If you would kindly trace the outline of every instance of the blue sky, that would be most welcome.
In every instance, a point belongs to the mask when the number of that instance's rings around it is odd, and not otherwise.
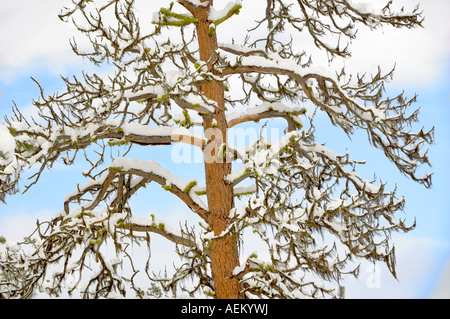
[[[433,188],[428,190],[399,174],[392,163],[386,160],[381,152],[370,147],[364,134],[355,135],[352,142],[336,129],[317,132],[318,139],[338,153],[348,149],[353,158],[368,161],[360,171],[369,180],[376,171],[377,178],[387,182],[392,187],[397,186],[397,194],[406,196],[405,218],[412,223],[415,217],[418,225],[415,230],[405,235],[393,235],[397,250],[397,262],[399,281],[393,280],[385,268],[363,264],[358,282],[350,279],[346,284],[348,298],[407,298],[450,297],[450,292],[439,287],[450,286],[450,223],[449,192],[450,168],[450,72],[450,26],[447,15],[450,11],[450,3],[446,0],[421,1],[426,18],[424,29],[408,30],[398,30],[387,29],[382,32],[370,33],[366,30],[361,30],[359,39],[352,44],[353,57],[345,63],[350,71],[374,71],[374,65],[380,65],[386,69],[397,63],[395,77],[386,92],[391,96],[405,90],[407,97],[418,93],[418,101],[415,106],[421,106],[420,124],[427,128],[435,127],[435,143],[429,151],[433,174]],[[39,96],[39,90],[29,76],[36,78],[49,94],[63,88],[59,75],[79,74],[80,70],[93,68],[72,54],[67,40],[73,35],[73,28],[59,21],[56,15],[61,7],[70,1],[50,0],[19,0],[6,2],[0,9],[0,116],[11,114],[12,100],[27,114],[32,114],[31,101]],[[7,205],[0,204],[0,234],[12,240],[20,239],[33,229],[36,218],[46,219],[61,209],[64,196],[75,189],[77,183],[84,184],[81,173],[86,167],[82,163],[69,167],[58,165],[43,175],[39,183],[24,195],[19,194],[7,198]],[[150,188],[148,201],[134,203],[139,211],[159,211],[170,220],[176,220],[184,214],[181,204],[161,192],[156,196],[152,196]],[[193,172],[201,172],[202,164],[192,164],[187,169],[185,165],[172,163],[170,153],[156,149],[151,152],[154,158],[184,179],[188,179]],[[409,8],[418,1],[402,0]],[[239,19],[244,19],[246,12],[245,0],[244,7]]]

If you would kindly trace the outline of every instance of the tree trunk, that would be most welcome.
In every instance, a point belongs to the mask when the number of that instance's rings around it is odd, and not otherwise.
[[[222,83],[212,80],[203,84],[201,89],[206,97],[216,102],[218,107],[215,111],[214,116],[218,127],[211,132],[212,118],[205,118],[204,127],[208,140],[208,146],[216,146],[205,151],[205,175],[208,205],[210,213],[208,222],[216,237],[227,229],[227,221],[230,211],[234,206],[233,186],[226,182],[224,177],[231,172],[231,162],[227,162],[225,157],[217,158],[219,147],[227,141],[227,124],[225,116],[224,89]],[[212,272],[216,297],[220,299],[239,299],[239,286],[238,279],[232,276],[233,269],[239,265],[239,260],[237,248],[237,238],[230,233],[212,241],[210,254]],[[197,7],[195,14],[198,21],[197,30],[200,58],[203,62],[208,62],[208,67],[211,68],[217,46],[217,39],[215,33],[210,34],[208,17],[209,7]]]

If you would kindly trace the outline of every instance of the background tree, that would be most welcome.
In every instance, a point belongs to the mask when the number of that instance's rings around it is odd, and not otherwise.
[[[384,85],[394,71],[367,76],[347,76],[344,69],[337,72],[330,67],[314,65],[312,59],[290,35],[305,33],[312,39],[316,47],[327,53],[330,60],[349,56],[348,43],[356,37],[357,25],[374,29],[384,25],[412,28],[422,25],[420,11],[391,10],[392,0],[380,8],[344,0],[267,0],[263,16],[258,17],[242,44],[217,42],[222,26],[232,27],[233,18],[246,3],[239,0],[225,5],[208,0],[181,0],[169,3],[154,14],[152,31],[143,31],[135,13],[135,0],[97,1],[73,0],[73,7],[64,9],[60,16],[63,21],[71,21],[91,42],[89,51],[72,42],[73,52],[111,71],[107,76],[83,74],[82,78],[63,78],[67,89],[47,97],[41,87],[41,98],[33,103],[39,110],[39,119],[26,119],[16,107],[14,116],[1,125],[0,174],[1,199],[17,191],[21,172],[28,166],[39,166],[25,190],[37,183],[42,172],[59,160],[70,166],[81,153],[92,167],[82,173],[89,180],[64,199],[63,209],[51,221],[39,223],[35,233],[18,245],[0,246],[1,294],[10,297],[28,297],[37,289],[58,295],[63,287],[70,293],[79,288],[84,297],[106,297],[116,293],[125,295],[129,287],[142,297],[141,282],[136,280],[137,268],[131,244],[150,243],[150,234],[156,233],[177,244],[177,252],[184,261],[171,276],[151,274],[148,260],[143,270],[151,281],[159,281],[164,289],[176,295],[180,290],[222,298],[268,297],[273,298],[335,296],[339,291],[321,282],[338,282],[343,274],[358,274],[353,258],[384,262],[395,277],[395,250],[389,239],[391,232],[413,229],[393,215],[404,208],[404,201],[383,183],[369,182],[355,171],[363,163],[351,159],[349,154],[337,154],[315,140],[315,112],[325,112],[333,125],[343,130],[349,137],[358,129],[365,131],[371,144],[381,149],[401,172],[428,188],[431,184],[431,173],[419,178],[415,172],[421,164],[429,164],[424,147],[433,141],[433,131],[412,131],[411,126],[417,119],[418,111],[407,113],[415,98],[408,99],[401,94],[392,98],[384,97]],[[204,187],[196,179],[183,181],[156,162],[126,157],[130,149],[139,146],[169,145],[175,143],[186,143],[202,149],[204,156]],[[200,220],[199,226],[185,224],[177,230],[153,215],[145,219],[134,216],[129,199],[152,181],[182,201]],[[279,142],[262,138],[240,150],[228,142],[229,129],[239,124],[281,117],[286,120],[286,128]],[[240,256],[245,232],[253,232],[267,248],[263,253]],[[128,262],[131,274],[127,277],[120,269]],[[194,133],[193,126],[201,126],[203,134]],[[108,149],[119,150],[116,157]]]

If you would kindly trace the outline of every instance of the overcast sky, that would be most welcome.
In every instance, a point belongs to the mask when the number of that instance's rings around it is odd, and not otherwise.
[[[374,32],[364,29],[359,30],[359,38],[351,44],[352,57],[344,62],[349,72],[373,72],[379,64],[386,70],[396,64],[396,73],[388,91],[397,93],[404,89],[410,97],[416,92],[419,96],[417,106],[421,106],[421,123],[427,128],[436,126],[436,144],[429,150],[435,176],[433,190],[427,190],[398,174],[389,162],[376,158],[381,154],[357,143],[368,144],[366,138],[357,139],[347,147],[354,158],[377,162],[368,168],[377,171],[377,177],[398,184],[398,193],[404,194],[407,202],[405,215],[410,222],[417,218],[417,229],[406,235],[394,236],[397,248],[399,281],[393,280],[383,266],[363,265],[359,281],[350,280],[347,285],[347,297],[364,298],[403,298],[450,297],[450,266],[449,262],[450,242],[450,210],[447,204],[449,189],[450,172],[448,165],[450,158],[450,71],[450,0],[428,0],[420,2],[425,16],[424,29],[394,30],[390,28]],[[57,16],[62,6],[71,2],[66,0],[18,0],[4,2],[0,8],[0,117],[10,113],[13,99],[21,109],[32,114],[31,100],[38,97],[38,89],[30,79],[30,75],[39,80],[49,94],[62,88],[59,74],[68,75],[92,68],[87,63],[73,54],[68,41],[75,31],[74,27],[59,20]],[[35,218],[46,219],[60,209],[66,193],[71,192],[78,182],[82,183],[79,167],[65,168],[61,166],[44,175],[39,185],[26,194],[8,198],[8,205],[0,204],[0,234],[12,240],[19,240],[33,228]],[[250,17],[258,1],[243,0],[243,12],[223,31],[225,40],[235,34],[245,35],[244,30],[234,29]],[[163,210],[167,220],[175,221],[184,214],[182,208],[161,202],[152,203],[154,208]],[[151,6],[157,1],[137,0],[143,15],[152,17]],[[411,9],[419,0],[398,0],[393,3],[400,3]],[[329,142],[339,148],[340,142],[336,136]],[[331,135],[326,132],[322,136],[326,140]],[[57,183],[59,188],[49,188]],[[167,4],[171,1],[160,1]],[[221,1],[217,1],[219,9]]]

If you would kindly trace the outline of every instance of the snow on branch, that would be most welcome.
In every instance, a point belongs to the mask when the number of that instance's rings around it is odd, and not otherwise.
[[[238,1],[230,1],[223,9],[219,10],[217,10],[213,7],[210,8],[209,18],[212,22],[212,23],[209,28],[209,32],[215,32],[215,28],[220,24],[227,20],[235,14],[239,14],[240,9],[242,8],[242,4],[241,0],[236,0]]]
[[[63,158],[64,163],[68,165],[74,162],[77,153],[105,139],[110,147],[131,145],[135,144],[142,145],[167,145],[178,142],[191,144],[202,149],[206,146],[206,138],[183,127],[160,127],[154,128],[137,123],[123,123],[119,120],[105,120],[102,124],[93,123],[82,126],[71,127],[67,126],[54,126],[49,129],[39,125],[32,127],[26,122],[11,122],[7,125],[0,126],[0,134],[3,142],[0,146],[0,165],[2,169],[0,179],[2,190],[2,196],[9,194],[17,190],[17,182],[23,169],[40,163],[40,169],[31,177],[32,183],[25,187],[25,192],[32,185],[36,183],[45,167],[52,166],[59,158]],[[63,157],[68,152],[74,152],[73,157]]]
[[[279,42],[277,35],[282,34],[288,29],[307,33],[311,38],[315,46],[327,52],[331,57],[348,57],[350,53],[348,48],[350,40],[357,37],[357,26],[363,25],[375,29],[384,25],[388,25],[399,28],[404,27],[409,28],[420,27],[423,21],[422,14],[417,6],[412,10],[406,10],[402,7],[399,11],[392,10],[392,0],[383,7],[378,8],[371,2],[365,1],[361,2],[346,0],[322,0],[314,1],[300,0],[296,1],[278,0],[268,0],[265,13],[265,17],[257,21],[257,25],[251,31],[258,31],[262,28],[267,29],[265,38],[259,38],[257,42],[264,41],[267,48],[274,49]],[[341,40],[347,38],[349,41],[342,45]],[[333,43],[329,43],[335,37],[339,39]]]
[[[404,198],[395,198],[395,191],[386,191],[384,182],[377,186],[361,177],[355,170],[356,165],[363,163],[351,160],[347,154],[339,155],[313,140],[313,130],[298,132],[290,132],[277,143],[271,143],[261,138],[247,154],[242,167],[228,176],[228,182],[236,182],[250,177],[256,184],[256,192],[250,194],[243,208],[231,210],[230,217],[241,232],[249,226],[266,244],[271,257],[271,263],[258,261],[256,255],[250,256],[244,264],[235,273],[245,285],[247,294],[272,298],[289,295],[294,298],[326,293],[326,288],[313,285],[304,287],[296,279],[301,273],[300,269],[312,269],[323,278],[339,280],[342,275],[347,273],[358,274],[358,268],[348,265],[351,255],[374,261],[384,261],[393,275],[396,277],[394,250],[388,243],[389,233],[393,231],[409,231],[416,225],[406,226],[403,220],[395,220],[394,214],[404,208]],[[325,236],[326,231],[335,239],[329,238],[333,246],[320,246],[321,241],[315,235]],[[344,245],[347,249],[344,254],[338,252],[336,243]],[[269,279],[270,285],[263,284]]]
[[[300,115],[307,113],[304,108],[294,108],[288,107],[281,103],[268,103],[266,102],[256,107],[248,108],[242,112],[236,112],[227,114],[228,127],[232,127],[241,123],[252,121],[258,121],[262,119],[269,118],[281,117],[285,118],[288,123],[288,131],[291,131],[302,128],[302,120]]]
[[[161,8],[158,13],[154,14],[152,23],[162,26],[176,26],[180,27],[187,26],[191,24],[195,24],[199,21],[190,14],[183,14],[177,13],[172,11],[173,3],[172,1],[170,8]]]
[[[77,201],[88,201],[82,205],[82,209],[91,210],[98,206],[101,201],[108,199],[107,205],[113,210],[118,209],[127,203],[128,199],[142,187],[151,182],[155,182],[161,185],[163,189],[172,193],[182,200],[191,210],[199,215],[203,219],[207,219],[208,210],[206,206],[196,193],[196,189],[192,185],[197,183],[193,180],[186,182],[182,181],[154,161],[145,161],[134,159],[116,158],[109,166],[107,170],[97,179],[89,182],[72,193],[66,196],[64,207],[67,215],[70,212],[69,207],[70,202]],[[93,194],[94,199],[88,200],[82,198],[87,194]]]
[[[109,236],[113,236],[119,231],[126,230],[136,232],[149,232],[158,234],[173,242],[173,243],[191,247],[196,244],[185,236],[178,230],[169,226],[165,221],[157,218],[153,214],[148,218],[138,217],[128,212],[119,212],[115,211],[112,215],[111,210],[98,211],[86,208],[81,206],[74,210],[68,214],[61,213],[55,217],[53,221],[54,227],[52,231],[54,233],[61,231],[75,231],[76,229],[100,227],[108,231]],[[106,238],[102,237],[92,244],[98,244]],[[115,240],[119,240],[117,237]]]
[[[63,280],[69,294],[79,289],[85,298],[106,296],[114,291],[125,295],[122,272],[117,272],[117,266],[125,263],[128,258],[132,266],[132,274],[129,282],[135,290],[134,276],[138,271],[134,270],[133,261],[129,251],[130,242],[150,244],[149,233],[156,233],[177,244],[198,251],[197,245],[203,245],[191,233],[177,230],[171,227],[164,221],[152,215],[148,218],[134,217],[127,202],[130,197],[149,182],[159,183],[163,188],[177,196],[204,220],[208,213],[206,207],[196,194],[196,180],[184,182],[153,161],[142,161],[134,159],[117,158],[101,176],[85,184],[66,197],[63,211],[59,212],[50,222],[39,223],[35,235],[28,238],[15,249],[0,247],[0,270],[7,270],[8,275],[3,278],[1,284],[1,293],[11,297],[29,297],[36,284],[48,293],[58,295],[63,287]],[[48,277],[47,265],[62,261],[62,269]],[[104,248],[112,244],[116,251],[116,256],[110,259],[111,253],[105,253]],[[80,205],[72,209],[69,204],[77,202]],[[27,260],[27,266],[23,268],[21,260]],[[106,207],[102,209],[99,204],[105,201]],[[86,281],[86,275],[90,271],[92,275]],[[77,249],[81,254],[73,253],[73,249]]]
[[[429,164],[427,153],[420,150],[422,146],[433,143],[433,129],[426,132],[421,129],[417,132],[408,131],[412,123],[417,121],[418,110],[407,116],[406,112],[409,106],[415,101],[415,97],[408,100],[401,94],[396,97],[382,100],[382,92],[384,88],[384,84],[392,75],[393,71],[381,76],[381,71],[368,80],[363,76],[358,76],[356,83],[344,79],[345,73],[333,73],[321,67],[303,66],[298,64],[297,60],[282,58],[276,53],[271,53],[266,56],[256,55],[238,55],[234,61],[229,61],[223,69],[223,75],[242,74],[262,74],[280,76],[285,76],[295,89],[290,90],[296,94],[298,100],[308,99],[325,112],[329,117],[332,123],[343,129],[346,134],[352,134],[355,126],[366,131],[373,145],[383,150],[386,155],[397,167],[401,172],[427,187],[431,185],[431,175],[428,174],[422,177],[417,177],[415,173],[420,164]]]
[[[35,234],[16,244],[9,242],[6,247],[0,246],[0,266],[2,270],[7,270],[2,279],[0,292],[9,298],[28,298],[32,297],[34,286],[39,284],[41,291],[57,296],[65,289],[70,295],[79,290],[84,298],[96,298],[110,296],[114,293],[125,294],[124,274],[122,270],[118,271],[118,266],[123,267],[128,261],[131,265],[131,276],[128,282],[134,291],[141,293],[133,278],[139,271],[134,269],[130,241],[135,244],[145,243],[149,245],[149,233],[156,233],[180,246],[195,247],[196,243],[185,233],[176,230],[167,225],[165,221],[159,219],[152,215],[148,218],[140,218],[132,215],[129,211],[119,212],[87,210],[80,207],[67,215],[62,212],[49,222],[39,223]],[[61,271],[53,272],[50,277],[46,270],[48,264],[61,262]],[[145,233],[141,237],[136,233]],[[72,253],[76,247],[78,253]],[[111,249],[111,245],[115,250],[115,254]]]
[[[80,109],[86,112],[86,102],[92,107],[82,120],[90,121],[119,116],[129,117],[134,121],[145,123],[152,121],[158,124],[166,124],[170,120],[169,111],[172,102],[184,109],[192,109],[202,115],[210,115],[216,106],[215,102],[204,97],[199,89],[201,83],[209,76],[209,72],[201,72],[193,66],[197,60],[194,56],[196,49],[189,47],[195,39],[194,34],[190,40],[183,35],[179,42],[169,38],[164,40],[158,37],[160,31],[156,30],[152,33],[145,34],[141,31],[139,22],[134,14],[134,1],[116,1],[115,16],[118,24],[118,28],[112,28],[102,16],[103,12],[97,12],[93,3],[85,3],[61,15],[66,19],[80,10],[82,21],[92,27],[88,28],[79,27],[88,36],[93,48],[89,53],[78,49],[74,42],[73,49],[77,55],[85,56],[98,65],[108,64],[114,67],[115,75],[109,78],[83,74],[84,83],[76,78],[72,80],[65,79],[68,92],[52,99],[41,96],[43,102],[37,105],[43,108],[50,107],[56,110],[63,109],[67,115],[78,117]],[[182,17],[168,9],[161,9],[168,14],[172,12],[170,18],[177,19]],[[63,115],[59,115],[57,121],[68,121]],[[129,102],[140,102],[139,108]],[[160,66],[164,64],[164,70]],[[100,108],[96,110],[98,103]]]

